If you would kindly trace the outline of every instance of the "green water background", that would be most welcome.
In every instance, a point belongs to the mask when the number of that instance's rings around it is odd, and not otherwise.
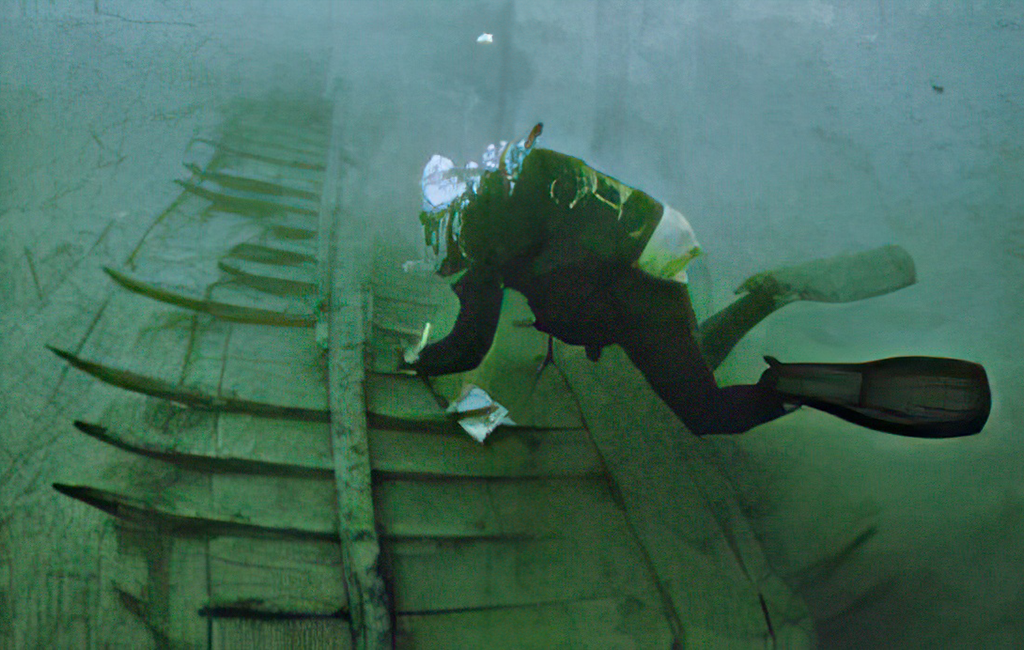
[[[743,342],[719,374],[721,382],[753,380],[761,370],[763,353],[794,361],[856,361],[898,354],[947,355],[979,361],[988,369],[995,397],[989,426],[976,438],[938,442],[909,440],[869,432],[814,412],[801,412],[733,440],[749,461],[735,473],[772,562],[785,573],[867,526],[878,533],[828,579],[803,586],[825,647],[1005,647],[1024,644],[1024,488],[1021,484],[1024,311],[1024,10],[1015,2],[646,1],[560,2],[233,2],[5,2],[0,2],[0,429],[5,459],[0,489],[7,524],[0,536],[8,578],[22,572],[9,559],[26,556],[35,511],[51,501],[49,483],[81,460],[68,436],[37,429],[49,387],[33,369],[48,333],[26,330],[22,324],[80,271],[78,264],[102,234],[112,264],[122,261],[137,226],[171,202],[186,142],[218,123],[218,108],[236,98],[322,94],[338,86],[353,96],[349,211],[371,215],[386,238],[415,239],[419,169],[435,151],[462,160],[477,157],[485,143],[524,134],[535,121],[546,123],[541,145],[571,153],[675,206],[690,218],[707,253],[695,287],[709,307],[723,305],[746,275],[780,264],[895,242],[907,248],[917,261],[919,284],[896,294],[851,305],[796,304],[773,316]],[[46,560],[52,566],[76,566],[80,551],[68,546]],[[25,610],[0,584],[6,618]],[[483,31],[496,35],[491,46],[475,42]],[[847,595],[866,592],[871,596],[853,604]]]

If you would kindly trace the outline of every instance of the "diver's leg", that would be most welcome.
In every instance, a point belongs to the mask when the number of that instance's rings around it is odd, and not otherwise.
[[[655,391],[692,432],[698,435],[713,433],[739,433],[785,414],[781,395],[768,385],[744,385],[719,388],[702,354],[695,335],[695,321],[685,286],[678,283],[656,279],[634,268],[620,277],[610,288],[616,342],[621,346]]]
[[[914,261],[906,250],[896,244],[878,248],[850,254],[841,254],[819,259],[788,267],[782,267],[756,274],[747,279],[738,289],[737,293],[753,289],[767,280],[771,280],[783,289],[782,297],[785,301],[806,300],[821,302],[847,303],[893,292],[917,282]]]
[[[771,281],[760,284],[725,308],[705,320],[700,326],[697,332],[698,345],[709,367],[714,370],[720,365],[743,336],[770,314],[787,303],[777,299],[779,292],[778,286]]]
[[[768,315],[785,305],[797,300],[840,303],[851,302],[892,292],[910,285],[917,281],[912,257],[900,246],[890,245],[852,254],[843,254],[759,273],[747,279],[736,292],[748,292],[724,309],[707,319],[698,329],[698,340],[709,366],[713,369],[718,367],[741,338]]]

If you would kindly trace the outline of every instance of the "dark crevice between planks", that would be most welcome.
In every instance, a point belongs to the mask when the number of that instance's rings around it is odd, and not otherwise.
[[[155,616],[151,612],[147,601],[140,597],[130,593],[114,583],[111,587],[117,595],[120,602],[124,608],[141,622],[152,635],[155,646],[161,650],[173,648],[170,638],[166,630],[154,622]]]
[[[438,616],[454,614],[489,612],[498,612],[550,607],[607,600],[604,596],[597,598],[578,598],[542,601],[504,605],[491,605],[472,607],[466,607],[418,610],[399,610],[395,612],[395,616],[408,617],[421,617]]]
[[[351,622],[351,615],[347,608],[342,608],[333,613],[301,612],[279,612],[260,609],[261,602],[251,601],[225,605],[212,605],[203,607],[197,611],[200,616],[215,618],[227,618],[269,621],[307,620],[322,619],[337,619]]]

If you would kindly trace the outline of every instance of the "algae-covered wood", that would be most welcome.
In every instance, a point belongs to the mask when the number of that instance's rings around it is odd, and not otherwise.
[[[315,323],[311,303],[292,300],[251,290],[244,286],[233,286],[225,284],[207,287],[201,292],[185,287],[168,286],[162,283],[137,277],[114,269],[106,269],[109,275],[120,285],[143,296],[185,308],[208,313],[216,317],[237,322],[283,326],[310,327]]]
[[[306,266],[270,264],[256,261],[234,260],[224,258],[217,264],[220,269],[236,277],[238,281],[265,292],[283,296],[298,296],[311,294],[316,290],[315,269],[310,266]]]
[[[371,475],[363,381],[365,374],[363,352],[365,321],[363,271],[358,263],[360,250],[356,224],[346,224],[334,233],[329,321],[329,386],[331,417],[331,438],[338,498],[338,530],[345,562],[345,577],[348,589],[355,648],[367,650],[389,647],[393,642],[389,599],[380,569],[380,553],[371,488]]]
[[[642,603],[630,597],[610,597],[521,606],[446,612],[408,613],[397,618],[396,647],[411,650],[419,648],[486,648],[496,650],[548,650],[552,648],[673,648],[673,635],[660,610],[644,607]]]
[[[619,349],[608,349],[599,364],[587,360],[582,350],[558,345],[556,358],[578,395],[587,424],[621,494],[624,508],[682,625],[687,645],[718,647],[736,644],[805,647],[813,645],[813,630],[805,606],[769,568],[758,543],[738,508],[732,487],[701,447],[702,441],[689,433],[647,387],[642,377]]]
[[[435,338],[447,333],[459,305],[445,283],[431,275],[402,269],[410,254],[376,247],[358,219],[321,205],[320,213],[343,221],[315,249],[281,237],[280,199],[306,200],[302,174],[319,173],[307,160],[293,166],[279,162],[292,146],[233,142],[214,147],[209,165],[191,170],[200,183],[216,186],[217,196],[189,190],[176,208],[133,253],[126,270],[110,272],[121,286],[82,343],[57,351],[67,362],[111,384],[98,389],[105,400],[79,414],[78,429],[132,457],[132,470],[112,471],[105,481],[65,481],[60,491],[118,516],[118,539],[138,539],[133,552],[119,552],[108,542],[104,566],[123,577],[104,597],[132,614],[156,643],[219,647],[384,647],[421,648],[640,647],[768,645],[804,648],[812,637],[803,606],[770,571],[713,457],[669,415],[617,351],[609,350],[598,365],[560,344],[547,360],[549,338],[530,327],[530,312],[521,296],[508,293],[493,349],[478,370],[428,380],[399,372],[400,352],[431,322]],[[480,386],[508,408],[515,423],[499,427],[483,445],[469,438],[444,408],[469,384]],[[204,237],[198,254],[174,259],[175,238]],[[118,328],[139,330],[137,345],[119,348]],[[242,175],[253,166],[288,169],[261,179]],[[326,352],[316,342],[316,318],[327,318]],[[163,289],[176,276],[190,280],[174,291]],[[151,568],[162,561],[163,575],[154,583]],[[323,292],[314,311],[313,286]],[[298,313],[302,323],[279,322]]]
[[[389,569],[394,585],[398,641],[410,647],[436,647],[439,629],[456,638],[472,638],[489,647],[544,647],[543,635],[502,636],[501,631],[531,617],[551,616],[571,627],[596,609],[581,607],[581,603],[603,603],[602,612],[619,611],[623,596],[635,604],[633,624],[619,626],[621,644],[645,647],[648,637],[704,647],[807,647],[814,639],[805,609],[768,567],[737,506],[731,487],[696,441],[661,404],[620,353],[611,349],[598,365],[586,360],[582,350],[558,345],[553,365],[543,366],[547,337],[521,324],[530,314],[520,297],[507,294],[494,348],[477,371],[429,381],[392,374],[369,375],[367,393],[371,411],[408,413],[438,411],[468,382],[485,387],[537,441],[573,431],[581,459],[592,448],[591,480],[581,476],[523,482],[511,478],[482,482],[452,477],[418,481],[402,478],[377,480],[376,495]],[[374,288],[389,319],[414,333],[428,320],[440,324],[434,336],[444,336],[457,308],[433,279],[394,271],[401,254],[382,252],[381,259],[391,259],[391,271],[378,268]],[[375,368],[394,363],[394,346],[406,343],[394,328],[375,327]],[[495,446],[520,428],[492,433]],[[492,627],[469,632],[458,627],[471,622]],[[582,626],[600,630],[607,620],[594,620]],[[582,636],[568,647],[586,647]],[[549,631],[552,640],[565,637]],[[571,428],[546,428],[557,423]]]
[[[300,441],[317,440],[302,430],[308,424],[291,412],[260,407],[232,409],[238,393],[316,413],[315,419],[327,422],[325,363],[313,340],[313,330],[236,324],[271,303],[270,314],[311,308],[219,282],[216,262],[237,249],[271,258],[302,259],[305,254],[289,243],[272,241],[276,226],[246,222],[251,216],[210,210],[209,201],[190,191],[158,219],[126,264],[157,279],[151,284],[135,282],[126,273],[110,269],[110,276],[142,296],[116,288],[81,342],[56,352],[71,364],[111,384],[98,389],[105,399],[80,413],[79,429],[132,453],[129,466],[115,466],[90,485],[58,486],[62,492],[118,516],[117,538],[141,540],[104,553],[102,564],[116,577],[111,589],[102,591],[100,612],[128,609],[158,647],[236,647],[239,642],[265,647],[349,647],[348,599],[341,573],[333,484],[322,480],[331,472],[292,467],[283,472],[251,447],[264,425],[278,438],[261,446],[316,457],[317,445],[303,447]],[[183,278],[196,288],[194,296],[157,289],[165,278]],[[210,166],[215,168],[231,154],[215,145]],[[294,187],[299,181],[287,172],[268,180]],[[242,191],[266,193],[267,185],[254,178]],[[137,332],[137,345],[123,345]]]
[[[607,630],[608,612],[631,610],[643,625],[626,625],[616,617],[617,636],[628,647],[650,641],[669,647],[675,634],[642,548],[630,531],[600,457],[581,421],[564,383],[541,388],[536,380],[537,352],[543,353],[547,338],[535,337],[525,349],[508,346],[490,362],[485,371],[427,382],[414,377],[391,374],[369,375],[367,389],[369,410],[414,416],[440,411],[465,382],[482,382],[500,400],[509,400],[530,426],[499,428],[483,446],[462,433],[421,433],[420,437],[462,436],[461,454],[493,458],[494,472],[488,477],[449,475],[382,476],[375,481],[375,496],[388,572],[393,585],[398,646],[412,648],[447,647],[448,640],[459,639],[484,647],[541,647],[561,639],[570,647],[584,647],[592,630]],[[401,288],[414,297],[411,324],[417,316],[451,322],[452,314],[438,313],[445,301],[432,280],[398,276],[397,287],[387,282],[387,273],[378,270],[374,290],[392,297],[384,306],[393,317],[401,317]],[[536,391],[537,405],[546,390],[553,416],[530,408],[530,391]],[[506,314],[504,327],[514,341],[531,333],[510,323],[517,313]],[[467,461],[454,456],[444,464],[454,469]],[[510,632],[529,620],[536,628],[531,631]],[[393,335],[378,328],[373,333],[381,338]],[[547,368],[550,377],[561,380],[555,368]],[[586,620],[599,612],[602,620]],[[516,385],[526,379],[526,389]]]
[[[99,597],[104,617],[114,617],[126,611],[120,592],[134,594],[145,604],[135,614],[155,639],[196,639],[205,636],[208,623],[191,613],[204,601],[208,586],[205,561],[206,537],[201,533],[164,539],[151,533],[163,527],[152,522],[136,521],[112,527],[114,533],[103,541],[111,547],[100,551],[107,557],[118,555],[107,567],[116,567]],[[150,375],[177,386],[186,380],[188,360],[194,340],[206,330],[216,339],[223,333],[210,319],[186,314],[160,303],[139,300],[127,292],[115,291],[78,348],[83,354],[117,363],[132,361]],[[92,482],[117,491],[128,485],[167,494],[178,488],[201,497],[209,493],[209,478],[197,474],[174,471],[157,463],[130,458],[119,458]],[[82,410],[82,414],[100,420],[111,419],[130,422],[163,420],[168,427],[170,412],[150,409],[151,403],[141,396],[110,389],[102,392]],[[188,422],[186,426],[209,435],[213,428],[210,420]]]

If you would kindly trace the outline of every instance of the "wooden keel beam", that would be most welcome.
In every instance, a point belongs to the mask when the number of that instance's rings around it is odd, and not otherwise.
[[[335,462],[339,511],[339,529],[345,562],[355,648],[359,650],[383,650],[393,646],[389,598],[380,569],[380,549],[374,512],[365,399],[363,386],[365,326],[364,292],[359,261],[365,252],[352,244],[360,240],[354,229],[340,229],[333,241],[334,248],[329,318],[329,379],[332,443]]]

